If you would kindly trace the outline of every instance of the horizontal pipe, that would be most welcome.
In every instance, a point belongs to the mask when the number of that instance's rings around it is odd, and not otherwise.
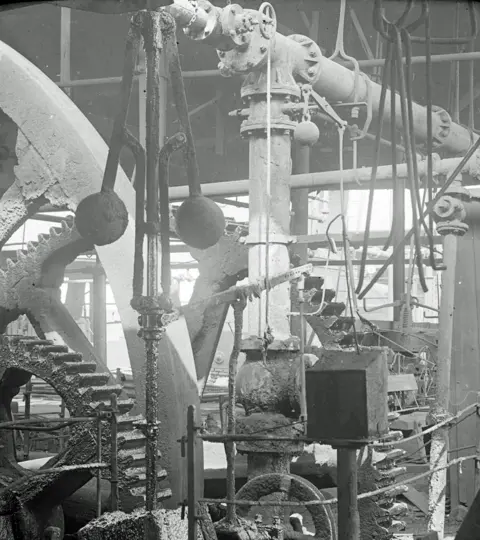
[[[387,258],[377,259],[368,259],[365,261],[365,265],[370,266],[382,266],[385,262]],[[317,259],[313,258],[308,260],[308,263],[312,264],[315,267],[322,267],[327,265],[326,259]],[[328,263],[328,267],[345,267],[345,260],[334,260],[330,259]],[[360,259],[351,260],[352,266],[359,266],[364,263],[360,260]],[[430,259],[426,258],[421,262],[426,266],[431,266]],[[406,265],[410,265],[410,260],[405,258],[404,263]]]
[[[119,84],[121,81],[121,77],[107,77],[103,78],[79,79],[75,80],[58,82],[56,84],[61,88],[66,88],[86,86],[95,86],[105,84]],[[480,51],[455,53],[446,54],[432,55],[431,60],[434,63],[480,60]],[[189,79],[221,77],[220,71],[215,69],[209,70],[200,70],[182,71],[183,78]],[[385,59],[367,59],[358,61],[359,65],[361,69],[383,66],[385,63]],[[412,59],[412,64],[426,64],[426,56],[414,56]],[[345,61],[337,63],[345,67],[352,68],[353,66],[351,62]],[[405,64],[405,57],[403,61]]]
[[[347,169],[342,172],[337,170],[291,175],[290,180],[290,189],[299,189],[303,188],[331,190],[339,189],[342,180],[345,189],[361,189],[368,190],[372,171],[372,167],[361,167],[357,169]],[[219,197],[249,195],[249,180],[232,181],[202,184],[202,193],[208,197]],[[434,161],[434,176],[443,175],[448,176],[460,162],[460,157]],[[376,189],[392,189],[392,169],[391,165],[378,166]],[[185,200],[189,196],[188,186],[173,186],[168,189],[171,202]],[[475,168],[475,161],[473,157],[466,165],[462,172],[469,174],[477,178],[480,174]],[[397,164],[397,178],[407,178],[407,164]],[[427,170],[427,165],[426,161],[419,161],[418,166],[419,177],[425,177]]]
[[[355,85],[354,72],[345,66],[333,61],[326,57],[320,57],[319,62],[319,68],[320,76],[313,86],[314,90],[328,101],[348,103],[357,102],[368,102],[370,94],[372,114],[378,117],[381,98],[381,85],[365,77],[359,77]],[[478,135],[472,133],[465,127],[452,121],[444,111],[433,111],[432,116],[432,134],[438,141],[438,147],[448,152],[451,156],[465,155],[472,144],[478,139]],[[422,105],[412,102],[414,131],[416,141],[423,143],[427,141],[427,109]],[[400,129],[403,125],[400,97],[397,93],[393,94],[396,105],[395,118],[390,118],[392,94],[389,89],[386,93],[385,106],[385,120],[390,123],[394,123]],[[480,53],[476,54],[480,60]]]
[[[96,86],[106,84],[119,84],[123,77],[105,77],[103,78],[81,79],[66,81],[57,81],[56,84],[61,88],[67,88],[87,86]],[[219,70],[197,70],[193,71],[185,71],[181,73],[185,79],[191,79],[215,77],[220,75]],[[136,75],[135,78],[137,81],[140,75]]]

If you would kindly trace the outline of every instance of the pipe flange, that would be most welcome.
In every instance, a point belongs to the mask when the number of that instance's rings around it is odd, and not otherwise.
[[[439,147],[443,145],[450,132],[452,121],[451,117],[447,111],[441,107],[437,106],[432,106],[432,116],[434,113],[439,121],[436,131],[433,134],[432,143],[433,149],[437,149]]]
[[[240,131],[241,136],[249,136],[253,135],[257,137],[263,133],[266,137],[267,131],[266,121],[254,121],[246,120],[241,124]],[[272,131],[282,131],[286,134],[292,134],[297,124],[293,122],[286,116],[281,116],[271,118],[271,127]]]
[[[244,48],[248,46],[252,38],[253,33],[256,27],[259,23],[252,10],[244,10],[239,4],[230,4],[223,8],[219,16],[221,26],[224,30],[224,33],[228,35],[232,41],[237,47]]]
[[[263,36],[260,30],[259,25],[258,12],[253,10],[244,10],[240,5],[232,4],[225,7],[220,16],[220,20],[225,32],[235,44],[237,48],[227,51],[217,50],[218,55],[224,68],[237,74],[247,73],[257,68],[266,61],[268,46],[274,48],[275,44],[275,35],[270,39]]]
[[[271,72],[271,94],[284,96],[294,100],[299,100],[301,96],[301,91],[294,77],[289,65],[280,63],[273,66]],[[265,71],[261,70],[257,70],[249,73],[245,78],[241,88],[241,93],[242,99],[248,99],[257,96],[265,96],[267,92],[267,79]]]
[[[436,227],[437,231],[440,235],[454,234],[455,235],[462,236],[468,229],[468,225],[464,221],[466,217],[466,212],[465,207],[461,201],[456,197],[448,195],[444,195],[434,206],[434,217],[437,223]]]
[[[319,78],[321,70],[321,66],[320,61],[323,55],[318,44],[308,37],[300,34],[294,34],[287,37],[299,44],[304,48],[305,54],[303,62],[298,65],[302,68],[297,70],[297,74],[304,80],[309,82],[311,84],[315,83]]]
[[[437,223],[436,228],[438,233],[443,236],[450,234],[453,234],[457,236],[463,236],[467,232],[469,228],[467,224],[458,220],[449,221]]]

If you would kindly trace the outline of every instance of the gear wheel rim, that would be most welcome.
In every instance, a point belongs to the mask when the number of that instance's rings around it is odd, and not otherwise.
[[[55,345],[50,341],[31,339],[20,336],[0,336],[0,368],[17,369],[40,378],[52,387],[64,401],[71,417],[92,416],[92,421],[95,421],[95,412],[106,400],[98,400],[96,407],[92,406],[92,395],[95,391],[95,385],[92,390],[87,387],[72,386],[79,378],[67,373],[66,362],[55,366],[55,354],[81,357],[81,355],[68,350],[67,346]],[[140,444],[136,449],[138,455],[145,451],[145,437],[136,429],[120,430],[121,424],[129,424],[143,420],[142,416],[133,417],[128,415],[128,411],[134,406],[134,400],[119,400],[119,406],[124,409],[118,416],[119,431],[117,436],[119,459],[119,478],[120,506],[132,506],[131,510],[144,505],[145,482],[142,477],[146,468],[135,466],[135,452],[131,460],[128,445],[137,440]],[[110,376],[105,373],[97,373],[97,366],[81,359],[74,364],[89,369],[86,376],[97,375],[105,379]],[[159,491],[159,502],[172,496],[169,488]],[[119,394],[122,388],[119,384],[105,387]],[[159,480],[166,479],[166,471],[159,466]],[[109,469],[101,471],[105,479],[110,480]],[[84,425],[79,429],[85,429]]]
[[[299,476],[291,474],[275,473],[271,473],[257,476],[247,482],[236,494],[236,498],[240,500],[259,500],[263,497],[279,492],[287,493],[301,502],[305,502],[315,500],[324,501],[325,497],[311,482]],[[315,528],[315,538],[322,540],[337,540],[336,522],[333,513],[328,505],[310,505],[305,507],[312,518]],[[246,517],[251,507],[239,506],[237,512],[240,517]]]

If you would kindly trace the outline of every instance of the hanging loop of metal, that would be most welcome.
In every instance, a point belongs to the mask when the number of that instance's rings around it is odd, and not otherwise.
[[[356,58],[346,54],[344,47],[344,32],[346,13],[346,0],[341,0],[340,7],[340,11],[335,50],[329,58],[329,60],[333,60],[338,57],[353,64],[354,68],[354,102],[358,102],[358,83],[361,73],[358,61]],[[367,86],[367,92],[369,92],[367,107],[367,117],[363,127],[355,136],[351,138],[355,147],[357,141],[364,138],[370,126],[373,114],[372,113],[372,104],[370,96],[371,92],[369,87],[370,79],[368,79]],[[352,110],[352,118],[358,118],[358,107],[354,107]]]
[[[414,6],[414,0],[407,0],[405,8],[403,12],[396,21],[390,21],[386,18],[385,11],[383,4],[383,0],[375,0],[373,20],[374,29],[387,41],[392,40],[391,31],[392,28],[405,29],[412,31],[416,30],[420,25],[424,23],[427,15],[426,7],[423,3],[420,15],[413,21],[409,24],[407,24],[407,20]]]

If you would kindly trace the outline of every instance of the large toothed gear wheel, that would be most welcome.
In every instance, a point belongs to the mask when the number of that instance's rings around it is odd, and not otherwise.
[[[63,400],[71,417],[95,416],[97,410],[108,409],[112,394],[119,396],[122,392],[122,386],[108,384],[110,373],[98,373],[96,364],[92,362],[85,362],[80,354],[70,351],[66,346],[54,344],[50,341],[22,337],[2,336],[0,343],[0,369],[5,370],[0,385],[1,390],[3,380],[11,375],[12,370],[23,374],[25,381],[33,374],[51,385]],[[135,424],[143,421],[143,416],[131,416],[127,414],[134,405],[134,400],[119,398],[118,403],[118,429],[119,489],[121,506],[128,510],[145,505],[145,438],[141,431],[135,428]],[[74,445],[67,443],[66,449],[46,464],[46,469],[56,463],[67,464],[61,456],[75,453]],[[77,429],[92,431],[93,452],[95,452],[95,427],[93,423]],[[169,488],[158,490],[159,502],[171,496]],[[162,482],[166,477],[166,471],[159,466],[158,481]],[[103,446],[105,457],[109,455],[109,441],[107,436]],[[105,421],[104,431],[108,434],[108,421]],[[109,480],[109,471],[105,468],[104,475]]]
[[[8,152],[13,158],[4,163],[0,191],[6,190],[0,198],[0,247],[30,217],[46,204],[75,211],[79,203],[88,196],[101,190],[108,152],[108,147],[100,135],[65,93],[41,71],[19,53],[0,41],[0,125],[10,131],[7,138]],[[186,495],[186,471],[176,441],[184,435],[188,406],[194,404],[199,411],[199,401],[195,362],[184,316],[168,326],[159,347],[161,376],[158,380],[159,390],[164,397],[159,412],[162,435],[159,442],[165,466],[168,471],[173,497],[164,504],[173,509]],[[138,336],[138,315],[131,306],[131,289],[133,277],[133,264],[125,264],[126,259],[132,261],[135,242],[135,190],[126,174],[120,167],[116,176],[115,191],[125,204],[129,214],[128,227],[124,234],[115,244],[97,247],[96,251],[111,287],[122,324],[135,384],[138,410],[143,411],[145,407],[144,362],[145,357],[143,340]],[[22,298],[38,310],[33,319],[43,319],[35,328],[38,335],[66,344],[74,351],[82,352],[86,361],[95,361],[95,352],[61,302],[56,284],[48,291],[48,287],[30,288],[31,296]],[[199,461],[203,460],[202,445],[195,450]],[[198,481],[201,485],[202,470],[198,469]],[[48,282],[49,271],[41,276]],[[102,372],[105,366],[96,358]]]

